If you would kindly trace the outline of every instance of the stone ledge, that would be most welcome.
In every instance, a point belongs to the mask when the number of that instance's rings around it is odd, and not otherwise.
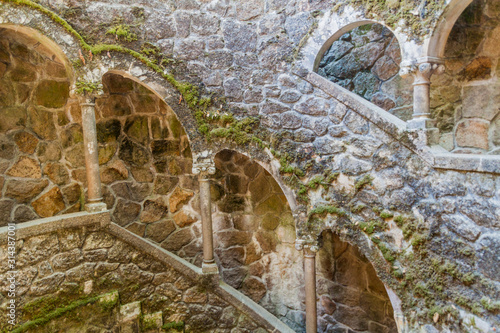
[[[164,264],[168,265],[189,278],[193,280],[197,280],[202,275],[201,268],[200,268],[173,254],[146,239],[140,237],[114,223],[111,223],[106,231],[132,246],[137,248]]]
[[[84,212],[74,213],[34,220],[28,222],[16,224],[15,237],[18,239],[30,237],[48,233],[63,229],[76,228],[86,226],[95,226],[102,228],[110,224],[110,217],[109,212],[105,211],[105,212],[92,213]],[[8,238],[8,227],[0,227],[0,243],[6,242]]]
[[[424,131],[419,130],[409,131],[407,128],[407,123],[359,96],[313,72],[296,71],[295,74],[301,77],[330,96],[338,100],[400,142],[406,147],[417,154],[434,168],[441,169],[491,173],[500,174],[500,156],[490,155],[479,155],[457,154],[450,153],[439,147],[434,146],[430,147],[425,144],[426,140]]]
[[[219,296],[244,313],[252,313],[252,318],[273,332],[293,333],[294,331],[274,316],[261,306],[243,294],[222,281],[220,283],[214,291]]]
[[[187,277],[197,281],[206,276],[202,273],[202,269],[173,254],[153,243],[136,235],[114,223],[111,223],[107,230],[111,234],[117,237],[121,240],[137,248],[161,262],[170,266]],[[219,280],[219,285],[216,284],[213,292],[239,310],[243,312],[272,332],[294,333],[294,331],[262,307],[245,295],[231,287],[221,280]],[[215,279],[221,279],[217,275]]]
[[[440,169],[449,169],[465,171],[473,171],[500,174],[500,156],[476,155],[446,153],[436,153],[434,167]]]

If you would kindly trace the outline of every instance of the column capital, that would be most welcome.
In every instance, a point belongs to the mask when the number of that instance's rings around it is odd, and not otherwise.
[[[297,239],[295,242],[295,248],[299,251],[304,251],[304,255],[309,256],[315,256],[316,252],[320,251],[319,250],[319,245],[317,241],[313,240],[301,239]]]
[[[215,164],[213,160],[205,160],[201,162],[194,162],[192,168],[192,172],[194,175],[198,175],[202,177],[215,174],[216,170]]]
[[[432,57],[425,57],[417,59],[414,63],[401,63],[400,76],[405,77],[411,75],[415,78],[414,85],[425,84],[430,84],[430,79],[433,74],[441,74],[445,71],[444,61],[443,59]]]

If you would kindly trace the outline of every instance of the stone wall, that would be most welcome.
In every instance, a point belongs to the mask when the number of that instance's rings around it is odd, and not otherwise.
[[[423,324],[433,325],[441,330],[461,331],[482,320],[496,326],[499,321],[495,301],[499,296],[497,251],[500,246],[499,221],[500,182],[497,174],[462,172],[431,167],[434,155],[415,144],[411,133],[401,133],[386,119],[368,119],[359,114],[370,115],[368,104],[352,103],[352,96],[330,89],[310,76],[300,77],[294,75],[293,62],[294,49],[308,34],[318,17],[332,8],[332,2],[286,1],[183,1],[138,3],[133,7],[127,2],[40,1],[48,6],[52,5],[91,42],[115,41],[140,52],[143,41],[153,42],[164,52],[182,61],[184,70],[174,74],[215,92],[217,102],[210,111],[232,111],[242,116],[259,114],[262,128],[272,133],[270,144],[277,156],[272,163],[282,168],[281,181],[295,180],[295,194],[306,192],[307,202],[300,202],[310,215],[296,224],[296,233],[300,238],[314,239],[325,229],[333,229],[343,239],[354,245],[370,260],[383,282],[389,285],[401,299],[409,326],[418,331]],[[4,5],[9,15],[1,16],[2,22],[30,23],[44,31],[54,23],[36,11]],[[115,62],[146,81],[154,77],[132,57],[114,52],[100,60],[105,68],[112,68]],[[129,25],[140,40],[129,43],[105,33],[116,18]],[[238,146],[229,140],[205,140],[203,149],[217,151],[221,146]],[[301,308],[288,306],[283,312],[295,316],[295,322],[303,322],[303,312],[289,310]],[[177,99],[171,106],[180,109],[186,105],[175,91],[168,97]],[[250,142],[237,147],[242,150],[255,153],[259,146]],[[66,48],[67,34],[60,32],[52,36]],[[463,160],[457,159],[450,162],[451,167],[461,169]],[[201,19],[212,22],[207,29],[200,29]],[[290,284],[300,284],[304,279],[300,276],[289,280]],[[236,262],[231,269],[244,271],[246,267]],[[495,164],[497,160],[484,158],[480,163]],[[186,207],[195,207],[196,193]],[[226,228],[234,233],[234,218]],[[244,175],[239,169],[228,173],[236,175]],[[321,185],[310,181],[321,176]],[[195,229],[185,233],[191,237]],[[297,299],[304,299],[297,291]],[[440,317],[434,323],[436,312]],[[281,277],[277,271],[273,276]],[[162,20],[168,24],[158,24]]]
[[[290,209],[282,190],[272,176],[256,162],[241,154],[224,149],[216,157],[217,172],[214,177],[212,198],[215,211],[213,215],[216,252],[221,273],[224,281],[259,303],[298,332],[303,332],[303,288],[302,284],[303,274],[301,254],[294,249],[295,235],[295,223]]]
[[[378,277],[371,263],[353,246],[343,241],[336,235],[330,231],[323,231],[322,236],[322,246],[317,255],[317,285],[319,300],[318,305],[320,320],[320,332],[357,332],[361,331],[376,332],[397,332],[397,329],[390,300],[383,284]]]
[[[50,332],[66,328],[83,332],[99,332],[105,330],[125,329],[118,319],[124,319],[117,314],[119,305],[141,302],[142,314],[147,315],[160,312],[165,324],[184,321],[186,332],[214,332],[219,329],[231,331],[232,329],[242,332],[267,332],[260,325],[212,292],[205,289],[200,282],[191,280],[187,275],[159,262],[149,255],[131,246],[109,233],[94,226],[69,229],[17,239],[16,262],[18,284],[16,288],[17,294],[16,299],[18,323],[45,317],[52,311],[63,309],[76,300],[82,300],[114,291],[119,293],[119,304],[103,304],[99,302],[94,307],[82,306],[65,313],[63,317],[48,322],[36,328],[36,332]],[[2,310],[6,306],[8,285],[7,274],[7,248],[3,242],[0,251],[0,300]],[[0,311],[0,328],[7,328],[6,311]],[[133,331],[148,331],[142,321],[142,330]]]
[[[445,74],[432,76],[431,97],[431,107],[441,133],[440,143],[445,149],[458,153],[485,153],[498,155],[500,151],[500,84],[498,80],[500,59],[500,8],[495,0],[474,0],[460,16],[450,34],[445,50],[446,64]]]
[[[198,182],[196,177],[191,175],[192,159],[188,140],[183,128],[168,105],[151,91],[140,84],[116,74],[107,74],[104,78],[105,95],[96,100],[97,132],[99,147],[99,159],[104,199],[112,214],[113,221],[142,237],[147,238],[159,244],[166,249],[187,258],[195,257],[200,250],[200,227],[197,196]]]
[[[24,40],[18,36],[12,35],[6,30],[0,30],[0,213],[0,226],[12,221],[23,222],[37,218],[78,211],[82,208],[82,182],[71,177],[71,170],[84,167],[83,146],[81,133],[72,134],[73,126],[65,112],[65,107],[69,94],[69,80],[64,66],[50,58],[51,53],[42,46],[35,50],[36,42],[32,40]]]
[[[397,39],[389,29],[380,24],[366,24],[358,27],[344,34],[330,46],[321,59],[318,70],[319,74],[366,99],[406,121],[412,118],[412,95],[411,78],[403,79],[398,75],[401,58],[401,50]]]

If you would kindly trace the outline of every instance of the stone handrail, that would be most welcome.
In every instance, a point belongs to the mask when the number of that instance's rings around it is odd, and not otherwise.
[[[164,264],[170,266],[181,274],[194,281],[202,282],[207,275],[203,274],[201,269],[155,244],[146,240],[110,221],[110,215],[109,211],[95,213],[81,212],[34,220],[28,222],[16,224],[15,238],[20,239],[41,235],[65,229],[87,227],[108,233]],[[223,282],[218,275],[209,275],[211,291],[234,307],[247,315],[271,332],[293,333],[294,331],[261,306],[240,292]],[[6,243],[8,238],[8,227],[0,227],[0,247]]]
[[[458,154],[450,153],[438,146],[427,147],[424,131],[418,130],[411,130],[407,129],[407,123],[354,93],[332,82],[316,73],[303,70],[298,70],[294,73],[306,80],[314,86],[344,104],[355,112],[368,120],[412,151],[418,155],[431,166],[438,169],[469,171],[493,173],[500,174],[500,156],[490,155],[480,155]]]

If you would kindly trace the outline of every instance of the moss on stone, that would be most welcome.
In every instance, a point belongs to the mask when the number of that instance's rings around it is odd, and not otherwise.
[[[366,174],[358,180],[357,181],[354,186],[356,191],[360,191],[364,186],[372,183],[373,178],[371,175],[367,174]]]

